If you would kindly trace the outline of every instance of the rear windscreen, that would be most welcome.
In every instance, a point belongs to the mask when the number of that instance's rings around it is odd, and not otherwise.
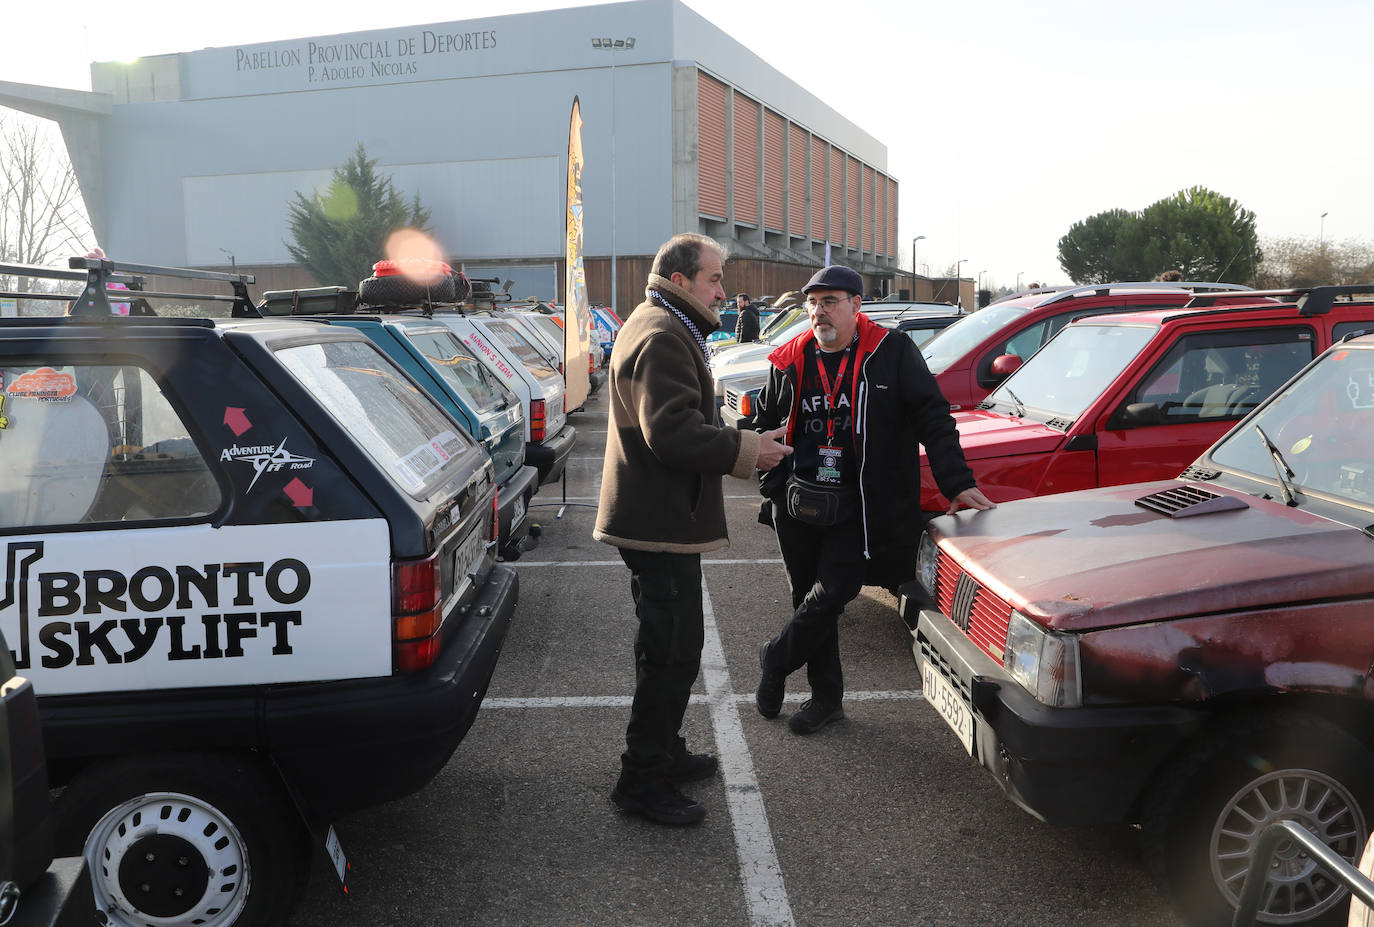
[[[295,346],[276,351],[283,364],[395,482],[402,489],[420,499],[442,481],[473,444],[429,395],[414,386],[387,357],[368,342],[344,341]]]
[[[448,330],[422,331],[407,329],[406,336],[428,361],[435,371],[456,394],[478,415],[483,415],[517,401],[505,386],[477,359],[473,353]]]
[[[515,327],[509,321],[489,319],[484,324],[492,337],[517,358],[531,373],[542,377],[546,371],[557,373],[548,362]]]

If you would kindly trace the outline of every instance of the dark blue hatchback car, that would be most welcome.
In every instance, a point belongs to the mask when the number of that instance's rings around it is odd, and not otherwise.
[[[467,432],[484,446],[492,459],[497,481],[499,534],[502,556],[510,561],[537,545],[537,530],[533,535],[527,515],[531,498],[537,492],[539,480],[536,468],[525,465],[524,418],[520,399],[473,355],[448,327],[425,317],[344,315],[319,317],[333,325],[352,327],[364,333],[439,402],[462,424]]]

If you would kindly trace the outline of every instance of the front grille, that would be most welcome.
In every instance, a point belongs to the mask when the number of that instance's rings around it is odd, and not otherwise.
[[[728,407],[735,411],[740,411],[740,407],[741,391],[727,387],[725,391],[725,395],[724,404]]]
[[[941,550],[937,561],[936,598],[942,612],[948,617],[982,650],[999,663],[1003,660],[1011,609],[1008,603],[976,582],[973,578],[963,571]]]

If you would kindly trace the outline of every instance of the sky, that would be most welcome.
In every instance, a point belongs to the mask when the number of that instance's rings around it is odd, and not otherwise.
[[[913,238],[919,271],[940,276],[961,260],[962,275],[995,287],[1067,281],[1057,261],[1057,242],[1073,223],[1110,208],[1137,210],[1187,187],[1205,185],[1254,212],[1261,240],[1291,238],[1374,244],[1374,75],[1368,64],[1374,5],[1367,0],[1161,0],[1123,4],[1110,0],[848,0],[684,0],[689,6],[887,146],[887,171],[900,183],[899,261],[909,268]],[[60,4],[25,3],[5,13],[7,46],[0,58],[0,80],[90,90],[89,62],[405,25],[434,23],[589,4],[575,0],[412,0],[400,6],[344,0],[322,6],[248,0],[212,7],[160,0],[122,0],[117,4],[70,0]]]

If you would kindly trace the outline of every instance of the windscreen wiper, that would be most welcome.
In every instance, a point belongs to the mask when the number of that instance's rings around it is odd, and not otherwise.
[[[1014,392],[1004,384],[1000,391],[1005,391],[1012,400],[1014,404],[1014,410],[1017,417],[1025,417],[1026,412],[1026,408],[1024,404]]]
[[[1282,493],[1285,504],[1291,507],[1297,507],[1298,503],[1294,489],[1289,481],[1295,477],[1295,473],[1287,463],[1282,454],[1259,425],[1255,425],[1254,429],[1271,458]]]

